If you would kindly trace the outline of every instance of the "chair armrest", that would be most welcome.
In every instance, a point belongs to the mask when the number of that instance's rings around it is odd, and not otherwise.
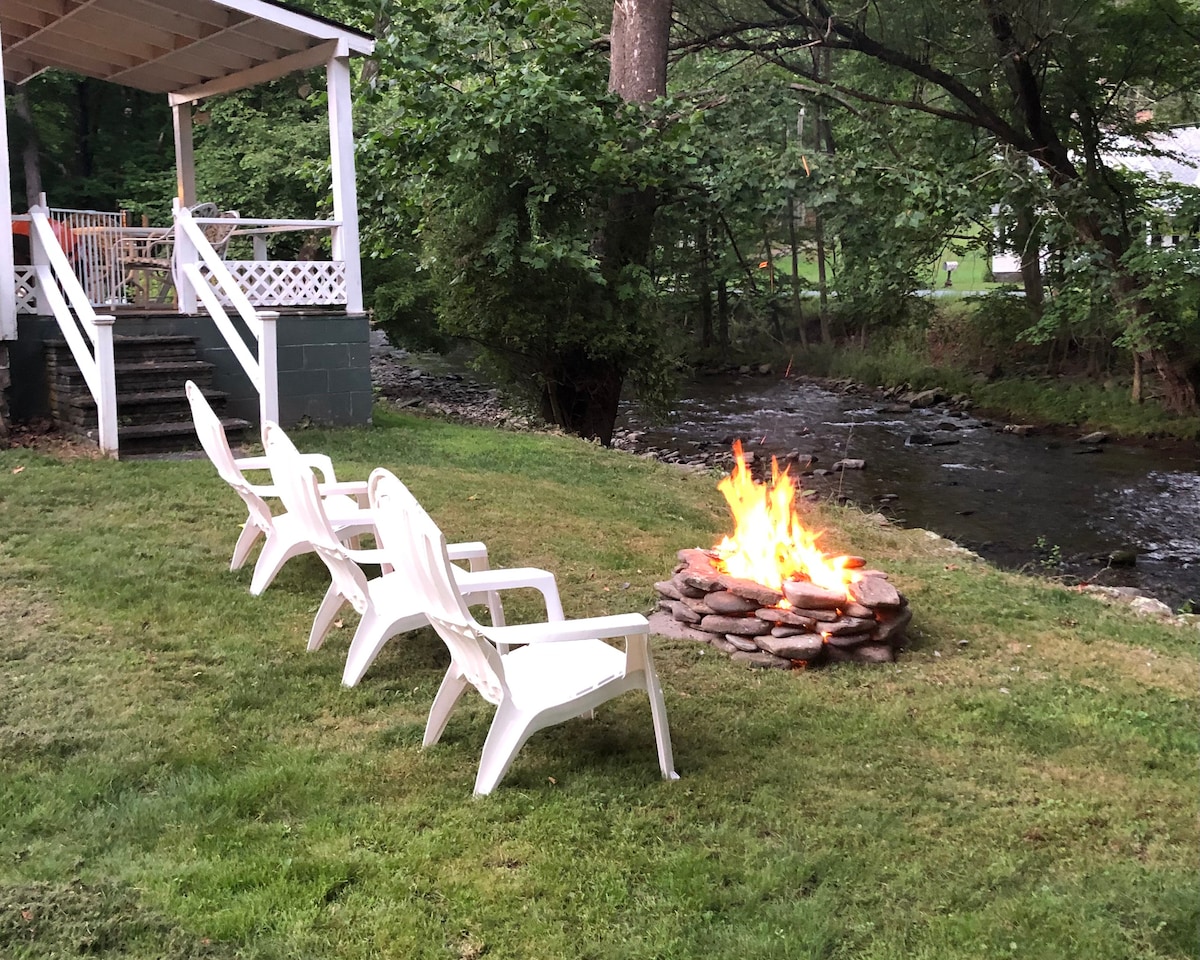
[[[321,497],[336,496],[343,496],[361,498],[367,495],[367,483],[363,481],[341,481],[337,482],[318,482],[318,491]]]
[[[241,471],[252,470],[268,470],[270,465],[267,456],[249,456],[245,457],[235,458],[234,463]]]
[[[620,614],[617,615],[502,627],[483,627],[482,632],[492,643],[512,645],[611,638],[649,634],[648,620],[640,614]]]
[[[346,549],[346,555],[354,562],[360,564],[373,564],[381,566],[390,571],[388,551],[380,549]]]
[[[530,588],[538,590],[544,598],[548,621],[561,625],[564,618],[556,580],[552,572],[535,568],[504,568],[492,570],[478,570],[466,571],[456,568],[454,574],[456,586],[464,596],[508,589]]]
[[[301,454],[300,458],[306,465],[315,470],[321,475],[320,484],[333,484],[337,482],[331,458],[323,454]],[[362,485],[364,492],[366,485],[363,481]]]
[[[483,561],[483,565],[479,566],[472,562],[470,566],[472,570],[487,569],[487,548],[481,541],[447,544],[447,554],[450,560],[454,561],[458,560]]]

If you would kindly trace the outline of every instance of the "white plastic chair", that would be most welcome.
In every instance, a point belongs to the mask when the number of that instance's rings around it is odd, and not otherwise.
[[[456,703],[469,684],[498,708],[482,751],[474,794],[489,794],[503,777],[522,745],[536,731],[588,712],[628,690],[641,689],[648,693],[661,773],[665,779],[676,780],[665,704],[650,652],[648,621],[638,614],[497,627],[482,626],[472,617],[457,587],[444,536],[426,513],[387,472],[376,470],[369,479],[372,508],[385,544],[406,536],[411,549],[412,575],[420,583],[429,621],[451,651],[452,663],[433,702],[422,745],[428,747],[438,742]],[[625,638],[624,652],[604,642],[604,638]]]
[[[260,595],[272,581],[287,559],[313,550],[298,519],[284,514],[274,516],[263,498],[279,496],[274,486],[249,482],[243,474],[243,470],[267,470],[267,457],[234,458],[221,422],[196,384],[189,380],[185,388],[198,438],[219,476],[234,489],[247,507],[248,515],[234,548],[229,570],[241,569],[259,536],[265,537],[252,577],[250,593]],[[331,524],[340,537],[348,538],[374,531],[370,513],[360,501],[367,498],[366,482],[338,483],[330,458],[321,454],[304,454],[303,462],[319,470],[324,480],[319,489]]]
[[[349,649],[342,682],[348,687],[356,685],[388,640],[395,635],[427,625],[424,600],[410,575],[407,561],[397,570],[386,540],[373,550],[352,549],[342,542],[329,520],[312,471],[283,431],[275,423],[267,422],[264,428],[264,444],[275,487],[290,515],[302,524],[304,534],[331,574],[331,583],[317,611],[307,643],[309,652],[320,648],[339,611],[349,602],[361,617]],[[487,550],[481,542],[455,544],[449,550],[453,559],[470,561],[470,571],[452,567],[455,585],[466,603],[487,603],[493,623],[505,623],[498,590],[525,587],[535,588],[543,594],[549,619],[563,620],[561,604],[553,573],[530,568],[489,570]],[[384,568],[382,574],[368,581],[359,564],[378,563]],[[409,491],[389,473],[398,490],[415,503]],[[398,544],[402,551],[408,548],[403,537]]]

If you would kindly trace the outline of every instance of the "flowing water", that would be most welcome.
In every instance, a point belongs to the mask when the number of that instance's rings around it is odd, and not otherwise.
[[[845,457],[865,460],[865,468],[801,481],[889,515],[905,526],[934,530],[1001,566],[1063,575],[1106,585],[1132,586],[1178,609],[1189,602],[1200,608],[1200,447],[1196,444],[1081,444],[1074,438],[1002,433],[1000,425],[941,408],[905,410],[886,401],[832,392],[812,383],[781,378],[711,378],[696,381],[667,423],[649,423],[632,404],[624,407],[617,429],[634,433],[634,449],[678,452],[681,458],[712,457],[740,437],[748,449],[767,455],[795,451],[816,456],[819,469]],[[1137,554],[1133,567],[1110,567],[1108,559],[1116,550]]]

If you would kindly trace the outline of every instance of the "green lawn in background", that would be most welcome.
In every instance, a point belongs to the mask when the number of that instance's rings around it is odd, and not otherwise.
[[[854,511],[814,505],[808,519],[831,551],[853,550],[889,572],[915,608],[910,648],[894,666],[753,672],[692,641],[655,642],[681,780],[659,779],[647,701],[635,693],[532,738],[494,795],[474,800],[470,790],[492,710],[476,696],[465,698],[436,749],[419,748],[426,714],[448,659],[428,629],[391,642],[357,689],[339,686],[353,612],[318,652],[305,653],[305,637],[328,576],[313,556],[293,559],[261,598],[248,595],[249,572],[226,569],[244,510],[206,461],[108,462],[8,449],[0,463],[0,958],[139,958],[721,958],[1185,960],[1200,953],[1197,812],[1197,629],[1148,621],[1056,585],[995,571],[944,541]],[[455,426],[379,410],[373,429],[294,432],[300,449],[331,453],[344,480],[385,464],[404,479],[453,539],[486,538],[495,564],[545,565],[558,573],[568,616],[649,610],[678,548],[711,544],[728,522],[711,476],[692,475],[572,439]],[[532,596],[509,598],[511,620],[537,617]]]
[[[945,287],[946,273],[942,268],[947,259],[957,261],[959,266],[953,273],[951,290],[964,293],[991,290],[1002,285],[986,280],[991,265],[986,250],[980,247],[973,248],[965,254],[947,247],[938,259],[928,264],[918,275],[926,289],[940,290]],[[808,289],[815,289],[818,283],[818,273],[816,261],[810,258],[798,260],[799,273]],[[792,268],[790,254],[776,258],[774,262],[776,273],[776,282],[790,282]]]

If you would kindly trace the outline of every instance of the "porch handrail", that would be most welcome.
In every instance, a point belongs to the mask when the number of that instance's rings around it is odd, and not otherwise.
[[[206,218],[199,221],[176,199],[173,206],[176,238],[173,264],[181,308],[190,313],[186,301],[191,294],[200,300],[259,395],[260,423],[278,420],[277,344],[275,323],[278,315],[275,311],[256,311],[200,228],[201,223],[215,222]],[[236,328],[221,301],[222,296],[230,303],[257,342],[257,358],[250,350]],[[207,274],[201,271],[201,263],[207,270]]]
[[[97,406],[99,448],[106,456],[118,457],[116,393],[113,347],[113,316],[96,314],[68,259],[50,222],[49,211],[43,195],[38,204],[28,208],[32,230],[33,256],[38,295],[50,309]],[[81,325],[91,342],[90,347],[80,332]]]

